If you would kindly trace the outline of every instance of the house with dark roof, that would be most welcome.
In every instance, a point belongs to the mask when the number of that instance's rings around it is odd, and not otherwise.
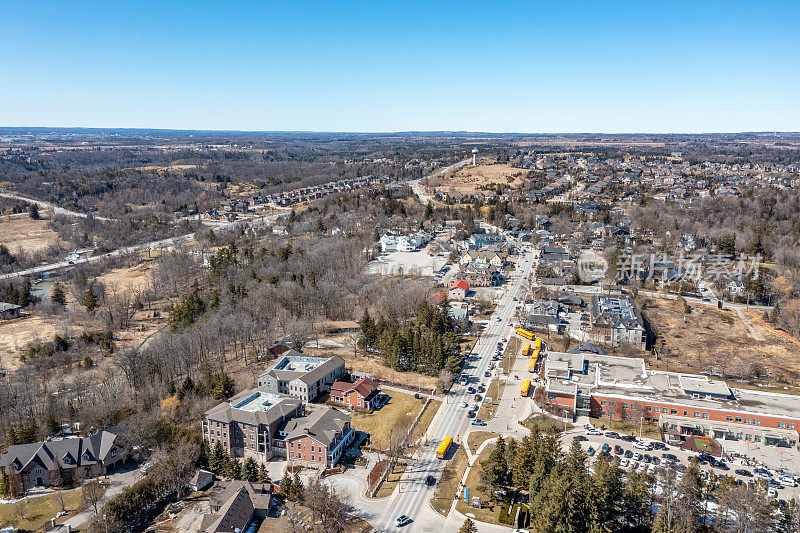
[[[330,401],[347,407],[365,409],[373,409],[376,405],[380,391],[375,382],[369,378],[362,378],[353,383],[341,381],[335,381],[331,387],[330,396]]]
[[[322,469],[331,467],[337,464],[343,453],[355,438],[356,431],[351,427],[351,417],[335,408],[316,408],[309,415],[287,421],[279,431],[279,435],[285,444],[284,451],[286,458],[291,464]]]
[[[592,341],[616,347],[627,347],[645,350],[647,341],[647,333],[643,318],[634,301],[627,296],[594,295],[591,300],[590,307],[590,322]]]
[[[71,437],[49,440],[42,442],[10,446],[7,453],[0,456],[0,466],[8,477],[11,493],[15,497],[34,487],[57,487],[100,476],[118,468],[129,462],[132,452],[131,444],[122,437],[110,431],[103,431],[87,437]]]
[[[272,488],[271,484],[262,484],[245,481],[233,481],[229,482],[221,482],[211,493],[209,503],[212,513],[203,516],[200,531],[204,533],[221,533],[244,532],[249,525],[257,518],[262,519],[267,516],[271,503],[271,496]]]
[[[0,319],[11,319],[18,318],[21,313],[21,306],[14,304],[4,302],[0,302]]]
[[[319,395],[330,390],[331,383],[345,375],[345,364],[343,359],[337,356],[325,357],[315,357],[305,356],[293,349],[285,352],[258,377],[258,388],[270,393],[291,395],[305,402],[313,401]]]

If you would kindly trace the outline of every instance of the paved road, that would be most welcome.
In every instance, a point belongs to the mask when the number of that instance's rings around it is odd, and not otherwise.
[[[88,214],[73,211],[63,208],[51,203],[26,197],[11,193],[0,192],[0,197],[3,197],[23,201],[27,203],[34,204],[41,208],[47,209],[56,214],[79,217],[82,218],[88,218]],[[116,219],[99,216],[93,216],[95,219],[105,221],[111,221]]]
[[[182,235],[126,247],[109,252],[83,258],[73,261],[64,261],[42,265],[19,271],[0,275],[0,280],[45,273],[72,267],[79,264],[95,262],[112,257],[122,256],[146,250],[153,250],[170,247],[194,238],[195,232]],[[275,214],[268,216],[240,221],[221,224],[212,228],[212,231],[217,232],[240,225],[248,225],[258,223],[263,223],[268,220],[276,219],[281,214]]]
[[[446,173],[460,168],[470,163],[472,159],[467,159],[443,168],[423,178],[409,181],[410,184],[414,193],[418,198],[421,204],[426,205],[429,201],[433,199],[433,196],[423,193],[420,183],[422,179],[427,179],[440,176]]]
[[[461,445],[466,445],[465,437],[470,427],[466,414],[467,409],[461,407],[462,402],[474,403],[466,387],[456,383],[430,425],[428,433],[430,441],[428,446],[418,450],[416,457],[411,461],[397,491],[387,503],[382,518],[373,524],[378,531],[394,531],[394,520],[404,513],[415,521],[409,528],[414,531],[435,532],[461,525],[457,523],[459,518],[452,513],[448,521],[431,508],[429,501],[434,489],[425,485],[424,480],[429,474],[439,479],[446,462],[435,458],[436,447],[448,435]],[[532,261],[527,261],[520,269],[520,274],[509,284],[494,313],[471,355],[478,358],[464,374],[471,376],[474,382],[489,382],[484,376],[496,347],[498,341],[508,334],[508,324],[513,315],[516,304],[512,298],[522,296],[524,282],[531,269]],[[507,531],[504,527],[480,524],[479,531]]]

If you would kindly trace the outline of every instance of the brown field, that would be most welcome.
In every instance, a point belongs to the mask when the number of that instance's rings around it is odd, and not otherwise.
[[[152,171],[164,172],[173,171],[178,171],[189,170],[194,169],[199,167],[195,164],[171,164],[166,166],[160,166],[156,165],[148,166],[134,167],[133,170]]]
[[[34,253],[45,250],[56,243],[66,247],[67,244],[61,241],[57,233],[48,227],[49,217],[41,210],[42,219],[34,220],[25,215],[0,218],[0,244],[6,245],[11,253],[25,252]]]
[[[492,192],[490,191],[481,191],[479,187],[494,183],[515,188],[521,184],[521,178],[526,174],[528,170],[512,167],[507,164],[492,164],[494,165],[467,166],[460,169],[456,173],[430,179],[428,184],[429,188],[451,192],[458,192],[464,194],[473,194],[477,192]]]
[[[44,317],[31,315],[22,318],[6,321],[0,321],[0,368],[7,370],[17,370],[20,365],[19,357],[23,350],[32,342],[53,341],[54,335],[68,333],[77,329],[66,325],[61,317]]]
[[[153,266],[153,261],[144,261],[132,267],[115,269],[101,275],[97,278],[103,285],[109,289],[114,289],[118,291],[135,293],[144,290],[151,281]]]
[[[655,368],[661,368],[719,373],[727,376],[758,380],[758,378],[792,383],[800,373],[800,347],[766,328],[753,317],[745,312],[739,314],[731,310],[720,311],[700,305],[693,306],[691,313],[685,315],[678,301],[644,297],[644,314],[665,342],[665,354],[657,361],[650,357],[648,365]]]

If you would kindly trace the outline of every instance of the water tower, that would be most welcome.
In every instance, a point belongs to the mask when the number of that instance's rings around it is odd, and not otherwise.
[[[477,162],[476,157],[477,159],[478,149],[476,148],[472,150],[472,162],[473,166],[477,166]]]

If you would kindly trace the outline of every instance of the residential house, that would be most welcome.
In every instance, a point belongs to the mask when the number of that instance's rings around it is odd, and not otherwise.
[[[449,288],[448,291],[448,297],[453,300],[461,300],[465,299],[469,291],[469,283],[463,280],[454,282]]]
[[[204,533],[218,533],[245,532],[254,519],[267,517],[271,503],[272,484],[265,484],[253,483],[246,481],[231,481],[218,484],[210,496],[209,503],[211,514],[203,515],[200,531]]]
[[[0,302],[0,319],[11,319],[18,318],[21,313],[21,306],[4,302]]]
[[[341,381],[337,381],[332,384],[330,394],[330,401],[347,407],[365,409],[371,409],[375,408],[380,392],[375,382],[369,378],[362,378],[353,383]]]
[[[590,320],[592,340],[615,347],[627,347],[645,350],[647,341],[647,333],[642,316],[632,299],[627,296],[594,295],[591,300],[590,307]]]
[[[331,467],[337,464],[343,453],[355,438],[355,431],[351,426],[349,416],[339,410],[331,408],[317,408],[309,415],[287,421],[280,430],[279,434],[284,443],[283,454],[291,464],[296,465],[322,469]]]
[[[130,461],[132,454],[132,447],[126,439],[112,431],[103,431],[90,436],[60,438],[29,444],[11,445],[6,453],[0,456],[0,466],[8,478],[11,493],[15,498],[33,487],[57,487],[79,482],[83,480],[98,477],[121,467]]]

